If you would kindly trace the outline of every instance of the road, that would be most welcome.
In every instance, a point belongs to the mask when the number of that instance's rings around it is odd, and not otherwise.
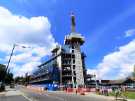
[[[22,94],[19,90],[15,89],[11,89],[8,87],[6,87],[6,91],[5,92],[1,92],[0,95],[0,101],[29,101],[23,96],[22,95]]]
[[[19,96],[0,96],[0,101],[28,101],[28,100],[24,98],[24,97],[20,95],[21,96],[17,95]]]
[[[4,97],[1,93],[0,96],[0,101],[112,101],[108,99],[104,97],[104,98],[91,95],[87,96],[72,94],[67,94],[63,92],[44,92],[40,93],[42,92],[37,92],[27,89],[24,87],[18,86],[20,87],[16,87],[16,90],[15,88],[13,92],[11,89],[9,94],[5,94]]]

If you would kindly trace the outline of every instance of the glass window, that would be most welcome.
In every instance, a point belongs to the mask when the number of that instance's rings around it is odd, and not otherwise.
[[[74,53],[74,50],[72,50],[72,53]]]
[[[75,60],[73,60],[73,65],[75,62]]]
[[[73,69],[75,69],[75,65],[73,65]]]
[[[72,49],[74,49],[74,46],[72,46]]]
[[[72,55],[72,58],[75,58],[75,55]]]
[[[76,72],[74,70],[74,75],[76,75]]]

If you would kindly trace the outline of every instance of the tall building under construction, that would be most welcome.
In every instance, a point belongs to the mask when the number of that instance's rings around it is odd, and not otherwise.
[[[37,67],[39,68],[33,73],[30,83],[36,84],[37,83],[51,84],[56,83],[62,85],[69,85],[73,87],[77,87],[81,85],[85,85],[86,70],[85,65],[85,55],[82,51],[81,53],[81,45],[83,45],[85,41],[83,36],[79,33],[76,32],[75,28],[76,24],[75,21],[75,17],[72,13],[71,16],[71,33],[65,36],[64,43],[64,45],[60,45],[56,46],[57,47],[52,50],[52,55],[50,59]]]

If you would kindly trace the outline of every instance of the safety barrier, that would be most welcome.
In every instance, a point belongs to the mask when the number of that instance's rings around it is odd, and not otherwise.
[[[67,88],[66,92],[68,93],[72,93],[73,92],[73,88]]]
[[[88,92],[96,92],[96,88],[67,88],[62,90],[66,91],[64,92],[70,93],[74,93],[82,95],[84,95]],[[42,93],[44,90],[45,92],[44,87],[39,86],[35,85],[28,85],[27,88],[36,92]]]
[[[85,88],[67,88],[66,91],[68,93],[74,93],[82,95],[85,95],[85,92],[88,90]]]
[[[85,91],[86,92],[84,88],[82,88],[80,92],[80,95],[85,95]]]
[[[96,88],[90,88],[90,92],[96,92]]]
[[[82,95],[84,95],[88,92],[96,92],[96,88],[65,88],[67,89],[63,91],[66,91],[68,93],[74,93]]]

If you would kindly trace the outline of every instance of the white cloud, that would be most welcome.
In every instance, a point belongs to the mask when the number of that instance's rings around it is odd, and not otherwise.
[[[18,46],[16,46],[14,53],[14,57],[13,55],[11,63],[10,67],[12,67],[14,66],[13,72],[14,72],[18,74],[15,75],[19,75],[18,72],[19,73],[23,74],[27,72],[27,71],[31,72],[32,69],[33,71],[34,66],[38,65],[40,62],[41,58],[45,56],[46,55],[51,54],[49,53],[52,48],[55,47],[56,43],[50,30],[51,30],[51,25],[47,17],[42,16],[36,17],[26,18],[28,17],[13,14],[12,12],[7,9],[3,7],[0,7],[0,55],[2,51],[3,52],[7,54],[3,60],[3,62],[7,62],[8,61],[11,50],[14,43],[18,43],[18,44],[27,46],[31,46],[33,48],[26,48],[24,49]],[[20,64],[21,62],[21,66]],[[15,65],[12,65],[13,64]],[[17,69],[18,68],[20,69]]]
[[[135,29],[129,29],[131,30],[127,30],[125,33],[125,37],[129,37],[135,35]]]
[[[50,44],[50,42],[54,43],[54,40],[50,31],[50,28],[51,26],[49,22],[47,17],[40,16],[38,17],[27,18],[23,16],[20,16],[14,15],[9,11],[6,9],[2,7],[0,7],[0,42],[3,43],[8,43],[8,44],[12,42],[13,43],[27,43],[31,44],[35,43],[43,45],[43,42],[46,46],[46,44]]]
[[[19,72],[14,75],[15,76],[25,76],[25,73],[27,73],[31,74],[32,71],[37,68],[37,65],[40,65],[40,62],[30,62],[25,64],[21,67],[16,69],[16,70],[14,71]]]
[[[127,44],[123,46],[119,47],[119,50],[106,55],[103,59],[102,62],[97,65],[96,69],[91,70],[93,69],[90,69],[87,71],[90,73],[92,73],[92,71],[97,74],[97,78],[102,79],[117,79],[127,77],[133,70],[133,66],[135,63],[135,40],[133,40]]]

